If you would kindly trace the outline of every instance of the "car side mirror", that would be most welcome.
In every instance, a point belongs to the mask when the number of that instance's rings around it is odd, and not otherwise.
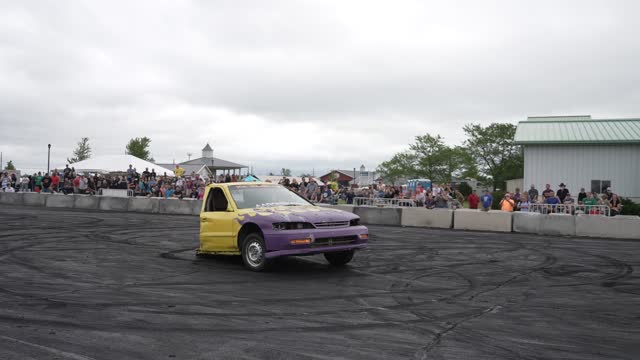
[[[231,207],[227,207],[226,212],[234,212],[234,211]]]

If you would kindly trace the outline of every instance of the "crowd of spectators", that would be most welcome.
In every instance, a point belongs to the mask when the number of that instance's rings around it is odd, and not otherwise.
[[[74,167],[67,166],[61,171],[55,169],[49,174],[40,172],[18,178],[15,174],[2,173],[1,177],[2,191],[9,192],[25,192],[100,195],[101,190],[110,189],[127,190],[132,195],[137,196],[171,198],[184,198],[203,199],[205,187],[214,179],[206,179],[195,173],[185,174],[185,170],[178,165],[174,170],[175,176],[169,176],[166,172],[156,173],[155,169],[139,171],[131,165],[125,171],[107,174],[93,173],[78,173]],[[224,174],[216,177],[215,182],[237,182],[243,180],[240,176],[233,174]]]
[[[620,197],[617,194],[613,193],[611,188],[607,188],[604,193],[600,194],[592,192],[586,192],[584,188],[581,188],[577,196],[573,196],[565,184],[560,183],[557,190],[552,189],[550,184],[546,184],[544,189],[540,195],[539,190],[532,184],[529,190],[521,193],[519,188],[516,189],[514,194],[505,193],[505,198],[501,200],[500,204],[502,211],[535,211],[545,213],[560,213],[571,214],[584,213],[594,215],[609,215],[613,216],[618,215],[622,212],[622,205]]]
[[[213,179],[206,179],[195,173],[185,174],[185,170],[178,165],[173,171],[176,176],[168,176],[167,173],[159,174],[153,169],[140,172],[131,165],[123,173],[103,174],[79,174],[74,168],[67,165],[62,171],[54,170],[49,174],[36,173],[21,177],[5,172],[0,175],[1,192],[29,192],[96,195],[104,189],[128,190],[133,196],[203,199],[205,188],[210,182],[242,182],[244,177],[233,174],[222,174]],[[278,182],[313,203],[336,204],[340,201],[353,205],[356,198],[377,199],[392,199],[407,200],[404,204],[431,209],[456,209],[465,207],[465,201],[469,208],[487,211],[492,208],[494,201],[493,196],[487,189],[479,196],[474,189],[466,198],[457,188],[444,184],[435,184],[425,190],[420,184],[413,192],[402,186],[391,186],[380,183],[361,188],[355,188],[340,186],[334,182],[320,184],[312,177],[300,179],[284,177]],[[500,210],[508,212],[517,211],[525,212],[532,211],[547,213],[563,213],[574,214],[578,213],[618,215],[622,210],[621,198],[609,188],[602,194],[587,192],[582,187],[575,198],[563,182],[556,191],[547,183],[541,194],[533,184],[527,192],[521,192],[518,187],[514,193],[506,193],[498,203]]]

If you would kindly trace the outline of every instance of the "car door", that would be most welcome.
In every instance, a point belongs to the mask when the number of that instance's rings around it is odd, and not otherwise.
[[[202,251],[221,252],[238,251],[236,239],[236,211],[232,207],[228,200],[227,196],[221,187],[214,187],[209,189],[204,206],[204,210],[200,216],[200,242]]]

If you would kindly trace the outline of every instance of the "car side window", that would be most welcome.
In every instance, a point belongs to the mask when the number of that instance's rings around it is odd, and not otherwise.
[[[206,209],[207,212],[223,212],[227,211],[228,205],[228,201],[222,189],[220,188],[212,188],[209,193],[207,200],[207,204]]]

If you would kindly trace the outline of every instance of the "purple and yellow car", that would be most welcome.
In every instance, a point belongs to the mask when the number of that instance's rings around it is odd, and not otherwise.
[[[360,224],[360,219],[357,215],[337,209],[315,206],[297,194],[280,185],[255,182],[253,183],[235,183],[213,184],[207,187],[200,216],[200,246],[196,253],[205,254],[241,255],[246,267],[257,272],[267,267],[271,259],[284,256],[303,256],[323,253],[329,263],[338,266],[347,264],[353,258],[355,251],[366,247],[368,240],[368,229]]]

